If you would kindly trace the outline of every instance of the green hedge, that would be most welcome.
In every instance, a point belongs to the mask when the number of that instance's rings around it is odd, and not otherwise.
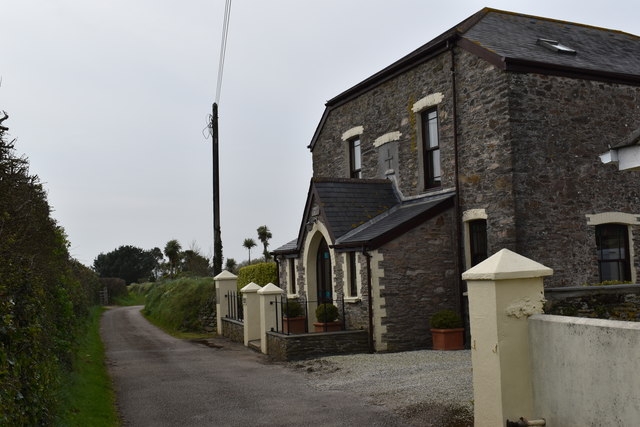
[[[275,263],[271,262],[272,263],[258,263],[243,267],[239,269],[237,283],[239,289],[252,282],[264,287],[266,284],[271,283],[278,285],[278,281]]]
[[[97,278],[89,269],[71,258],[68,252],[69,243],[63,230],[50,215],[51,209],[47,201],[46,193],[37,176],[29,175],[29,165],[27,159],[15,154],[12,143],[5,138],[5,127],[0,126],[0,275],[0,426],[52,425],[59,404],[60,380],[71,368],[77,335],[89,312],[89,307],[97,298]]]
[[[215,287],[213,278],[207,277],[205,278],[181,278],[157,283],[147,294],[145,307],[143,313],[163,328],[181,332],[204,332],[204,326],[200,317],[201,313],[215,315]]]

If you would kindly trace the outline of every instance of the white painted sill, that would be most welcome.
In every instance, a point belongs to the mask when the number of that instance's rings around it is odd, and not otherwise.
[[[344,300],[345,303],[347,303],[351,304],[356,303],[361,301],[361,297],[345,297]]]
[[[287,294],[287,299],[295,299],[299,298],[299,294],[295,293],[297,294]]]

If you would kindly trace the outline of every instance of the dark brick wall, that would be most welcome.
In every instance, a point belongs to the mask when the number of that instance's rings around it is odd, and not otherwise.
[[[516,161],[515,185],[517,229],[517,251],[554,269],[554,275],[544,281],[546,286],[568,286],[599,282],[595,241],[595,227],[588,226],[585,215],[613,211],[640,214],[640,172],[618,171],[616,166],[602,164],[598,157],[612,145],[627,137],[629,133],[640,125],[640,88],[600,82],[530,74],[511,74],[509,107],[512,136]],[[634,227],[635,265],[640,261],[640,227]]]
[[[384,269],[384,276],[379,280],[382,287],[381,295],[385,300],[386,315],[382,323],[388,328],[383,338],[387,343],[387,350],[394,351],[427,348],[431,346],[431,338],[429,330],[429,317],[441,309],[456,309],[458,304],[455,258],[453,243],[453,210],[449,210],[428,221],[390,242],[378,250],[384,255],[380,267]]]
[[[231,340],[235,342],[244,343],[244,327],[243,323],[234,320],[222,318],[222,336]]]
[[[366,331],[340,331],[342,332],[315,333],[300,335],[285,335],[274,332],[267,332],[267,346],[269,356],[275,360],[281,361],[296,360],[320,356],[359,353],[364,353],[368,351],[368,336]]]
[[[634,321],[640,321],[640,285],[616,285],[612,286],[599,286],[545,289],[546,304],[544,310],[545,314],[549,314],[617,320]]]

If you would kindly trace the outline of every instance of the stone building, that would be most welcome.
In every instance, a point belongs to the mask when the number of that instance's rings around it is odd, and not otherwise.
[[[640,257],[640,179],[637,171],[619,171],[615,164],[604,164],[598,156],[630,139],[640,126],[640,37],[601,28],[485,8],[423,46],[327,102],[325,111],[309,145],[313,158],[313,175],[297,239],[274,251],[279,263],[280,284],[290,295],[314,300],[344,298],[348,328],[367,328],[377,351],[422,348],[430,346],[429,316],[445,308],[466,312],[462,272],[504,247],[552,268],[555,274],[545,282],[547,286],[568,286],[612,280],[636,281]]]

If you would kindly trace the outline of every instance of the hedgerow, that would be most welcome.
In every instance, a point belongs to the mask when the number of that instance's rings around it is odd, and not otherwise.
[[[45,191],[36,175],[30,175],[26,158],[17,156],[14,152],[13,143],[5,140],[6,128],[1,125],[5,119],[0,119],[0,425],[51,425],[57,406],[57,392],[61,375],[71,364],[75,332],[87,315],[89,307],[96,299],[96,278],[88,269],[69,257],[67,240],[63,230],[51,217]]]
[[[143,313],[152,319],[156,324],[171,330],[183,332],[204,332],[205,326],[202,322],[203,317],[212,317],[215,313],[215,288],[213,278],[207,277],[203,278],[181,278],[157,283],[151,289],[147,295]]]

